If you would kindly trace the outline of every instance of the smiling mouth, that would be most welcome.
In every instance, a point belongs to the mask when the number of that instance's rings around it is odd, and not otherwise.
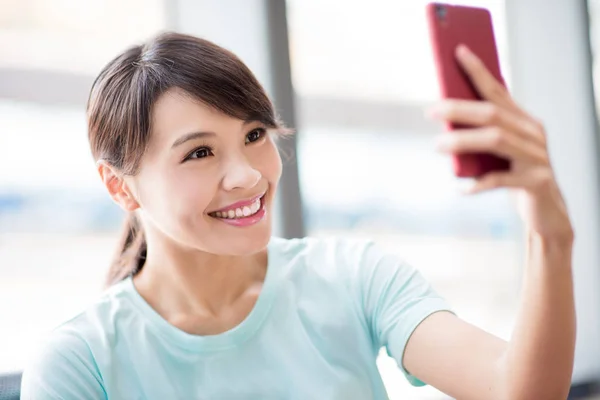
[[[240,207],[230,209],[222,211],[218,211],[210,213],[208,215],[215,218],[230,220],[243,219],[255,216],[257,214],[264,208],[264,202],[265,194],[255,200],[250,204]]]

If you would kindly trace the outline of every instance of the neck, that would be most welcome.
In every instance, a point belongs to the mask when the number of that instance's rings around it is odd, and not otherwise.
[[[164,315],[175,314],[218,315],[220,311],[229,307],[239,299],[256,288],[260,289],[265,277],[267,264],[267,250],[248,256],[229,256],[212,254],[193,249],[185,249],[173,243],[168,243],[164,240],[154,240],[148,236],[148,249],[146,261],[143,268],[133,279],[138,291],[158,312]]]

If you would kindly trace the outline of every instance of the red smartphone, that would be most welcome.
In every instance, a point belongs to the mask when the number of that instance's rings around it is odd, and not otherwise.
[[[480,96],[456,60],[455,51],[458,44],[464,44],[478,56],[497,80],[504,84],[500,69],[491,16],[488,10],[481,8],[451,5],[440,3],[431,3],[426,6],[430,38],[432,46],[440,90],[442,98],[447,99],[481,100]],[[491,171],[505,171],[510,169],[510,160],[489,153],[470,153],[453,156],[454,174],[459,177],[480,177]],[[457,124],[449,123],[445,126],[447,131],[454,131],[458,129],[467,129],[472,127]]]

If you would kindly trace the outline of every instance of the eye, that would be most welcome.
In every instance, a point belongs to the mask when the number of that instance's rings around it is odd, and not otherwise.
[[[212,150],[208,147],[200,147],[191,152],[185,159],[184,161],[186,161],[192,159],[199,159],[208,157],[213,155]]]
[[[259,129],[255,129],[246,135],[246,139],[245,142],[246,144],[251,143],[258,141],[263,138],[266,134],[266,130],[263,128],[257,128]]]

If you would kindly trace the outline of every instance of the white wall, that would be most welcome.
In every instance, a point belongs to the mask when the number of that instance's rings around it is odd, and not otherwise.
[[[232,51],[245,62],[256,75],[267,90],[271,91],[271,84],[270,79],[271,73],[268,54],[267,21],[267,12],[264,0],[218,0],[177,0],[170,2],[168,11],[170,15],[169,28],[184,33],[195,35],[212,41]]]
[[[516,98],[528,109],[545,122],[548,133],[551,155],[559,183],[564,191],[576,232],[574,259],[576,302],[578,317],[578,327],[574,383],[600,379],[600,207],[598,161],[597,123],[594,108],[586,1],[580,0],[506,0],[510,60],[512,75],[511,87]]]

